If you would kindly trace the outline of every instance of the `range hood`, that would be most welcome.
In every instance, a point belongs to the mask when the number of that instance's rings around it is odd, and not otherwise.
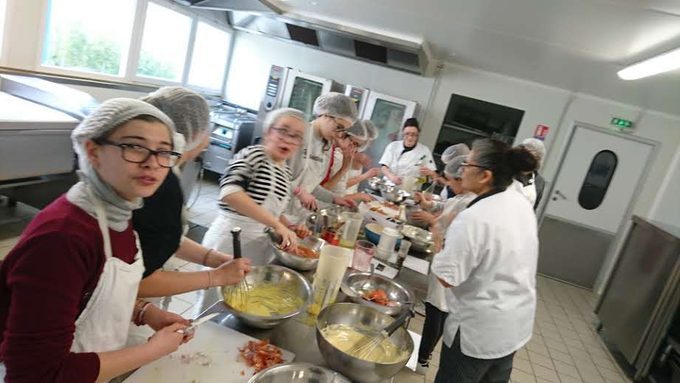
[[[431,62],[428,48],[426,44],[400,39],[390,36],[369,32],[323,20],[313,19],[296,15],[255,14],[241,11],[230,11],[230,21],[233,28],[250,33],[262,35],[293,43],[300,44],[326,52],[364,61],[412,73],[423,75],[429,73]]]
[[[288,42],[299,44],[331,53],[399,70],[422,75],[428,75],[433,67],[428,45],[424,42],[414,42],[378,33],[374,33],[324,20],[284,12],[274,0],[176,0],[196,8],[217,9],[227,11],[230,23],[234,29],[250,33],[267,36]]]

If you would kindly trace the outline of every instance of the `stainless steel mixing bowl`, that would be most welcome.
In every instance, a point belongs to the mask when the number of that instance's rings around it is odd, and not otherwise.
[[[403,350],[405,357],[401,361],[393,363],[381,363],[371,362],[356,358],[341,351],[327,341],[320,331],[327,326],[333,324],[343,324],[351,326],[361,331],[377,332],[383,329],[395,319],[390,316],[382,313],[370,307],[352,303],[337,303],[327,307],[320,312],[317,319],[316,332],[317,343],[323,357],[330,367],[346,376],[355,382],[364,383],[373,383],[385,381],[398,373],[406,364],[414,348],[413,340],[404,327],[398,328],[390,338],[399,350]]]
[[[277,315],[267,316],[254,315],[240,311],[231,306],[225,298],[224,304],[234,316],[244,323],[255,328],[267,329],[272,328],[284,321],[298,314],[307,308],[312,299],[312,288],[308,281],[297,272],[285,267],[276,265],[265,265],[263,266],[253,266],[251,271],[245,277],[246,281],[251,288],[265,282],[279,284],[290,287],[290,293],[300,297],[302,302],[300,306],[290,312]],[[228,293],[230,286],[222,286],[221,292],[224,298]]]
[[[408,289],[402,285],[394,281],[379,275],[366,272],[355,272],[347,275],[342,283],[342,290],[352,301],[378,310],[388,315],[398,315],[403,309],[407,309],[413,305],[413,293]],[[389,300],[395,303],[391,306],[386,306],[378,304],[363,298],[362,295],[376,289],[384,289]]]
[[[307,363],[290,363],[292,364],[276,365],[264,370],[253,376],[248,383],[342,383],[351,383],[351,381],[340,374],[327,368]]]
[[[428,231],[421,228],[410,225],[404,225],[401,232],[408,240],[412,243],[411,248],[416,251],[421,252],[430,252],[434,242],[432,234]]]
[[[286,266],[296,270],[305,271],[314,270],[318,264],[319,258],[308,258],[284,251],[280,249],[270,236],[269,241],[277,260]],[[298,244],[306,247],[320,254],[321,248],[327,243],[325,241],[313,236],[308,237],[299,241]]]

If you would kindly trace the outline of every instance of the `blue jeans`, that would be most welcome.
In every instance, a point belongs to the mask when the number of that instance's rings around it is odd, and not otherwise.
[[[507,383],[510,379],[514,355],[514,352],[506,356],[495,359],[480,359],[467,356],[462,353],[460,343],[460,331],[458,331],[451,347],[448,347],[443,343],[439,367],[434,383]]]

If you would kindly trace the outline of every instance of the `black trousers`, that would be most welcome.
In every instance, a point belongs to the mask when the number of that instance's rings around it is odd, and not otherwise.
[[[444,324],[447,317],[448,313],[440,310],[435,306],[426,301],[425,303],[426,314],[423,326],[422,336],[418,353],[418,362],[421,364],[426,364],[429,360],[437,343],[441,339],[443,332]]]
[[[505,383],[509,382],[512,370],[514,353],[497,359],[479,359],[467,356],[462,353],[460,345],[460,332],[458,332],[451,347],[443,345],[440,362],[439,369],[435,378],[434,383]]]

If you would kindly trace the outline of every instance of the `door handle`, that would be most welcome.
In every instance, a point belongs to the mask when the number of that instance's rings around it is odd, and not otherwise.
[[[552,200],[555,201],[559,198],[556,197],[558,197],[563,200],[565,200],[568,198],[565,195],[558,190],[556,190],[553,195],[553,196]]]

